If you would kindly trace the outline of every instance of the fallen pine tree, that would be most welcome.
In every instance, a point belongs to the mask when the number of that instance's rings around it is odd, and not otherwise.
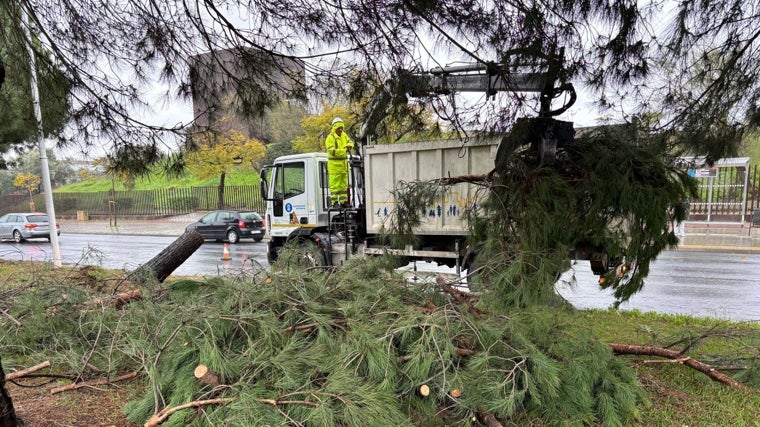
[[[523,418],[539,417],[548,424],[559,424],[570,418],[615,425],[636,419],[648,398],[628,364],[577,320],[577,311],[565,305],[516,309],[508,313],[495,311],[480,301],[484,296],[466,292],[441,278],[434,283],[408,283],[394,268],[396,260],[355,260],[334,273],[290,268],[285,250],[278,265],[262,278],[258,272],[251,277],[181,280],[142,285],[140,298],[123,305],[84,303],[98,299],[95,290],[73,286],[37,287],[32,294],[14,293],[10,315],[21,322],[3,321],[14,333],[3,335],[3,348],[24,345],[34,352],[49,355],[57,372],[78,372],[80,380],[68,386],[106,384],[101,378],[118,378],[118,372],[142,372],[135,381],[145,381],[147,393],[125,405],[125,412],[135,424],[178,426],[224,425],[234,419],[234,425],[286,424],[333,425],[471,425],[473,419],[486,426],[509,425]],[[72,348],[80,355],[72,358]]]

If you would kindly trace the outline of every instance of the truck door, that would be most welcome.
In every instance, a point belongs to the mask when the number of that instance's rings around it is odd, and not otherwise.
[[[285,232],[289,233],[288,229],[308,223],[308,195],[306,189],[306,177],[304,160],[279,164],[275,171],[272,184],[273,205],[271,223],[273,236],[282,235],[282,233],[278,233],[278,228]]]

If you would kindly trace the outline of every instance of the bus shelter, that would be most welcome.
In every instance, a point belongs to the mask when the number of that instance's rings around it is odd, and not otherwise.
[[[747,212],[747,204],[749,169],[749,157],[743,157],[720,159],[710,166],[705,164],[704,158],[688,157],[680,159],[690,176],[698,179],[698,199],[690,201],[690,213],[688,222],[711,224],[738,224],[743,226]]]

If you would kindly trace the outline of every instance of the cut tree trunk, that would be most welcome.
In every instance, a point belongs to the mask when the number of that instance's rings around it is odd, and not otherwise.
[[[96,305],[113,304],[117,309],[128,303],[134,300],[138,300],[142,298],[142,295],[139,289],[134,290],[125,292],[118,293],[105,297],[96,298],[88,301],[83,302],[86,305]]]
[[[20,426],[20,422],[16,415],[12,400],[5,387],[6,377],[2,367],[1,359],[0,362],[0,427],[15,427]]]
[[[194,375],[201,383],[215,387],[221,384],[219,377],[219,375],[213,372],[204,364],[201,364],[196,367],[194,371]]]
[[[204,240],[202,236],[195,230],[191,230],[184,233],[171,244],[150,260],[139,268],[131,275],[134,280],[138,282],[147,275],[155,278],[158,282],[162,282],[180,266],[203,244]]]

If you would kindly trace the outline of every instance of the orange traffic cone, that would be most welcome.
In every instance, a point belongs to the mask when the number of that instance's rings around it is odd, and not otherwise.
[[[221,260],[226,261],[232,260],[228,249],[228,245],[225,243],[224,245],[223,254],[221,258]]]

